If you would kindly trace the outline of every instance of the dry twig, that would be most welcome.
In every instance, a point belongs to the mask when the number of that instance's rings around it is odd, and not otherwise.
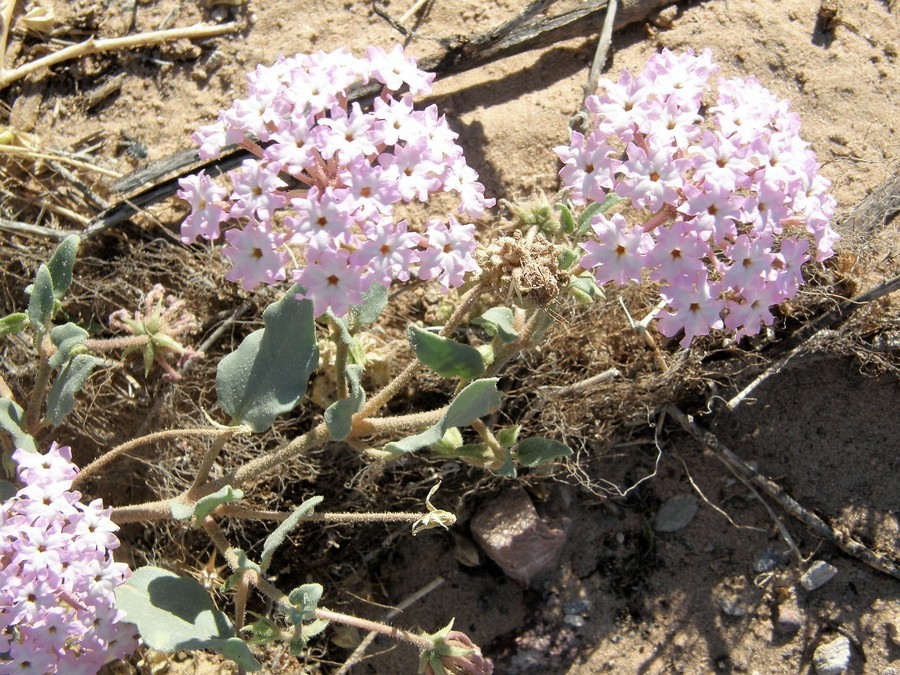
[[[237,31],[241,27],[235,21],[217,26],[198,25],[173,29],[147,32],[123,37],[98,39],[92,37],[80,43],[75,44],[30,62],[11,70],[6,69],[4,64],[0,63],[0,91],[14,82],[42,69],[48,68],[63,62],[88,55],[111,51],[143,47],[181,39],[200,39],[213,37]],[[5,37],[12,10],[4,13],[2,29]],[[5,51],[5,38],[0,43]],[[16,4],[10,0],[7,7]],[[4,14],[10,15],[9,19]]]
[[[796,345],[783,356],[774,362],[762,373],[740,392],[727,402],[727,407],[731,412],[746,399],[762,382],[781,371],[791,359],[809,349],[814,340],[822,331],[830,329],[849,318],[854,312],[866,304],[900,289],[900,276],[893,278],[874,288],[843,303],[836,309],[821,316],[798,331],[787,343]]]
[[[758,488],[770,498],[777,503],[789,514],[803,523],[821,537],[832,543],[849,555],[877,570],[900,580],[900,565],[886,555],[875,552],[846,534],[835,530],[818,516],[805,508],[796,501],[778,484],[763,475],[721,443],[712,432],[702,430],[694,421],[675,406],[668,406],[668,412],[702,447],[725,465],[744,481]]]

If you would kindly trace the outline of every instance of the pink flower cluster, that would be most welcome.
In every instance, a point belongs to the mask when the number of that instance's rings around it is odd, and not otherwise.
[[[592,126],[586,135],[573,130],[569,145],[555,148],[564,165],[559,174],[576,205],[603,201],[610,192],[629,200],[637,215],[630,222],[621,213],[592,219],[593,239],[583,243],[582,267],[593,270],[599,283],[640,281],[642,269],[650,269],[650,277],[661,284],[660,294],[668,305],[659,322],[660,331],[671,338],[683,330],[682,347],[713,329],[728,328],[741,336],[755,334],[774,321],[769,308],[794,295],[803,281],[801,266],[808,260],[811,240],[817,262],[832,256],[837,235],[829,224],[835,205],[828,180],[819,175],[815,154],[799,136],[799,119],[784,100],[779,101],[754,78],[722,80],[718,84],[714,105],[703,102],[710,93],[709,79],[718,69],[710,52],[676,54],[666,50],[650,58],[637,77],[625,70],[617,82],[601,79],[597,94],[586,98]]]
[[[107,661],[129,655],[138,647],[133,626],[123,623],[123,613],[116,609],[113,591],[129,577],[128,565],[113,562],[110,551],[120,545],[114,533],[118,528],[109,519],[110,509],[103,509],[100,499],[84,505],[80,493],[69,489],[77,469],[71,462],[71,449],[54,443],[46,455],[18,449],[12,456],[18,465],[18,478],[25,486],[0,506],[0,673],[39,673],[94,674]]]
[[[446,221],[430,220],[417,230],[393,215],[395,204],[426,201],[436,193],[453,193],[459,213],[476,219],[495,202],[484,198],[483,188],[436,105],[415,111],[411,96],[430,92],[433,74],[425,73],[398,46],[389,52],[370,46],[364,59],[340,51],[281,58],[271,67],[259,67],[248,76],[249,97],[235,101],[215,122],[194,134],[202,159],[215,159],[226,145],[239,144],[254,155],[228,174],[231,189],[222,188],[203,172],[181,180],[179,196],[191,203],[191,212],[182,225],[182,241],[217,240],[225,224],[225,253],[233,265],[226,278],[241,282],[248,291],[261,283],[274,284],[291,277],[314,303],[316,316],[329,309],[341,317],[374,282],[388,288],[394,280],[407,281],[415,265],[420,279],[439,279],[445,288],[462,284],[465,273],[479,270],[473,256],[475,225],[462,225],[452,216]],[[384,86],[370,108],[348,103],[349,87],[374,80]]]

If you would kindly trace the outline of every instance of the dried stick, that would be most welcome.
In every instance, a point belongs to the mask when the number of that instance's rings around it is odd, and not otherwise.
[[[198,25],[167,30],[145,32],[134,35],[116,38],[96,39],[92,37],[84,41],[55,52],[11,70],[0,70],[0,91],[14,82],[40,70],[80,57],[110,51],[143,47],[184,38],[191,39],[200,39],[217,36],[236,31],[239,27],[238,23],[231,22],[218,26]]]
[[[16,0],[5,0],[0,7],[0,75],[4,72],[5,68],[7,44],[13,16],[17,2]]]
[[[585,97],[596,93],[597,85],[602,71],[608,59],[611,46],[612,33],[618,6],[618,0],[608,0],[604,22],[592,63],[585,92]]]
[[[689,417],[680,411],[677,407],[670,405],[667,412],[705,449],[745,481],[758,488],[776,502],[789,514],[803,523],[819,536],[834,544],[848,555],[887,575],[900,579],[900,566],[886,555],[874,552],[848,535],[835,530],[818,516],[805,508],[797,502],[779,485],[759,472],[721,443],[713,433],[703,430]]]
[[[857,310],[866,304],[900,289],[900,275],[850,300],[845,301],[836,309],[821,316],[798,331],[786,344],[797,344],[783,356],[774,362],[764,371],[740,392],[727,402],[727,407],[731,412],[739,405],[761,384],[770,377],[780,372],[791,359],[809,349],[815,337],[824,330],[832,328],[847,319]]]
[[[0,229],[11,233],[42,237],[60,241],[73,234],[78,234],[78,232],[71,230],[59,230],[43,226],[35,225],[27,223],[0,218]]]

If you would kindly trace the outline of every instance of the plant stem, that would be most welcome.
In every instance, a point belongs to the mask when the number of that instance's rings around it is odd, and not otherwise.
[[[152,502],[147,502],[140,504],[117,507],[113,507],[110,519],[115,523],[119,525],[135,522],[147,522],[160,520],[171,517],[171,512],[169,500],[160,500]]]
[[[517,339],[511,343],[504,345],[500,349],[495,352],[495,358],[493,362],[485,371],[484,377],[494,377],[507,362],[520,351],[526,348],[540,325],[546,318],[546,313],[544,309],[537,309],[531,315],[526,322]]]
[[[374,632],[405,641],[423,650],[433,649],[434,645],[426,638],[408,631],[374,621],[321,608],[315,610],[316,618],[349,626],[368,632]]]
[[[126,349],[130,347],[139,346],[149,343],[151,339],[149,335],[134,335],[112,338],[106,338],[86,339],[81,344],[90,351],[99,352],[104,352],[122,350]]]
[[[505,458],[503,448],[500,443],[489,428],[485,424],[481,419],[476,419],[470,425],[479,435],[482,440],[488,448],[496,461],[502,465]]]
[[[428,515],[423,512],[385,512],[363,513],[345,513],[315,513],[304,518],[303,522],[323,522],[339,524],[374,523],[409,522],[414,522]],[[234,504],[224,504],[214,511],[218,515],[248,519],[281,521],[285,520],[292,514],[285,512],[259,510]]]
[[[40,412],[46,396],[48,384],[52,373],[52,369],[49,363],[49,358],[53,347],[50,339],[49,330],[44,330],[39,347],[39,363],[33,390],[24,416],[23,429],[28,434],[33,436],[38,431]]]
[[[438,422],[446,413],[450,405],[441,408],[428,411],[388,417],[355,420],[349,438],[354,439],[365,436],[370,436],[379,433],[393,434],[398,432],[420,427],[430,426]]]
[[[134,439],[115,447],[86,466],[73,478],[73,487],[77,487],[81,482],[119,456],[143,445],[154,443],[172,438],[197,436],[196,437],[226,437],[238,432],[232,429],[226,429],[205,428],[203,429],[175,429],[156,432]]]
[[[368,401],[358,413],[354,416],[354,420],[367,418],[376,413],[399,393],[408,383],[419,368],[418,360],[413,360],[398,376]],[[464,294],[451,316],[438,334],[443,337],[447,337],[465,317],[479,297],[481,292],[489,282],[488,276],[483,274],[472,288]]]
[[[376,632],[391,637],[403,640],[421,649],[429,649],[434,646],[427,638],[404,630],[373,621],[318,607],[315,611],[316,618],[358,628],[367,632]],[[214,520],[208,516],[202,526],[234,572],[241,570],[237,552],[229,543]],[[294,609],[287,596],[267,580],[251,570],[245,570],[244,575],[249,584],[254,585],[286,613]]]
[[[337,400],[341,400],[347,398],[349,394],[346,376],[346,368],[349,351],[349,348],[342,338],[341,332],[339,327],[333,319],[329,318],[329,324],[331,328],[336,350],[335,352],[334,367],[337,393],[336,391]]]
[[[226,443],[232,434],[218,436],[204,455],[198,468],[192,485],[185,495],[188,499],[193,500],[194,496],[208,476],[211,469]]]

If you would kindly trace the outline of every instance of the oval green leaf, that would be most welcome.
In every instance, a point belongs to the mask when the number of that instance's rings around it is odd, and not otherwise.
[[[475,420],[486,415],[498,407],[501,399],[500,392],[496,389],[497,377],[473,381],[461,391],[451,403],[441,421],[420,434],[408,437],[400,441],[387,444],[384,449],[391,453],[407,453],[438,443],[448,428],[466,426]]]
[[[435,334],[425,330],[415,325],[410,325],[407,331],[407,337],[419,361],[436,372],[443,377],[457,377],[470,380],[478,377],[484,371],[484,363],[479,351],[475,348]]]
[[[29,320],[34,329],[42,334],[53,315],[55,297],[52,278],[49,269],[43,263],[39,268],[34,283],[31,288],[31,294],[27,312]]]
[[[143,640],[151,648],[166,652],[185,650],[211,649],[226,656],[248,671],[259,671],[261,667],[249,650],[245,642],[236,637],[233,627],[225,614],[217,609],[209,595],[195,580],[181,577],[161,568],[149,566],[136,569],[129,580],[115,591],[117,607],[125,612],[127,621],[136,625]]]
[[[66,363],[72,354],[72,351],[87,338],[88,332],[80,327],[70,322],[63,325],[57,326],[52,329],[50,333],[51,340],[58,350],[50,357],[49,364],[54,368],[58,367]]]
[[[231,485],[227,485],[216,492],[201,498],[191,505],[173,499],[169,501],[170,511],[175,520],[184,520],[194,516],[201,521],[221,504],[242,499],[244,494],[241,489],[233,489]]]
[[[261,574],[265,574],[277,549],[283,542],[289,532],[304,518],[312,514],[316,506],[322,502],[324,498],[320,496],[314,496],[304,502],[292,512],[290,516],[281,523],[265,540],[259,566]]]
[[[0,428],[9,433],[12,438],[15,448],[22,448],[33,452],[37,451],[36,445],[34,439],[21,428],[24,421],[24,411],[19,405],[10,399],[6,398],[0,398]]]
[[[58,426],[74,407],[74,398],[87,381],[97,361],[94,357],[86,354],[77,354],[68,362],[59,374],[51,388],[47,400],[47,420],[54,426]]]
[[[517,339],[519,335],[518,331],[514,328],[514,314],[512,308],[500,306],[492,308],[488,310],[479,317],[473,320],[474,323],[483,327],[490,336],[499,338],[501,342],[508,344],[513,342]]]
[[[530,437],[520,442],[516,447],[516,458],[519,464],[526,467],[534,467],[561,457],[570,456],[573,451],[566,445],[555,440],[542,437]]]
[[[268,430],[277,416],[293,409],[305,394],[309,377],[318,364],[319,353],[316,341],[312,301],[296,299],[298,287],[294,285],[281,300],[269,306],[263,314],[265,328],[254,332],[247,336],[237,350],[222,359],[217,369],[216,390],[223,410],[232,417],[235,424],[246,423],[257,433]]]
[[[11,334],[17,333],[23,330],[28,323],[28,314],[21,312],[16,312],[0,318],[0,337]]]
[[[73,269],[80,243],[80,237],[76,235],[70,235],[60,243],[47,265],[52,278],[53,291],[57,300],[61,299],[71,284],[73,277]]]
[[[326,409],[324,417],[330,435],[336,440],[342,441],[349,435],[352,429],[352,416],[361,409],[365,402],[365,393],[360,383],[363,366],[351,364],[346,367],[345,372],[350,391],[349,397],[335,402]]]

